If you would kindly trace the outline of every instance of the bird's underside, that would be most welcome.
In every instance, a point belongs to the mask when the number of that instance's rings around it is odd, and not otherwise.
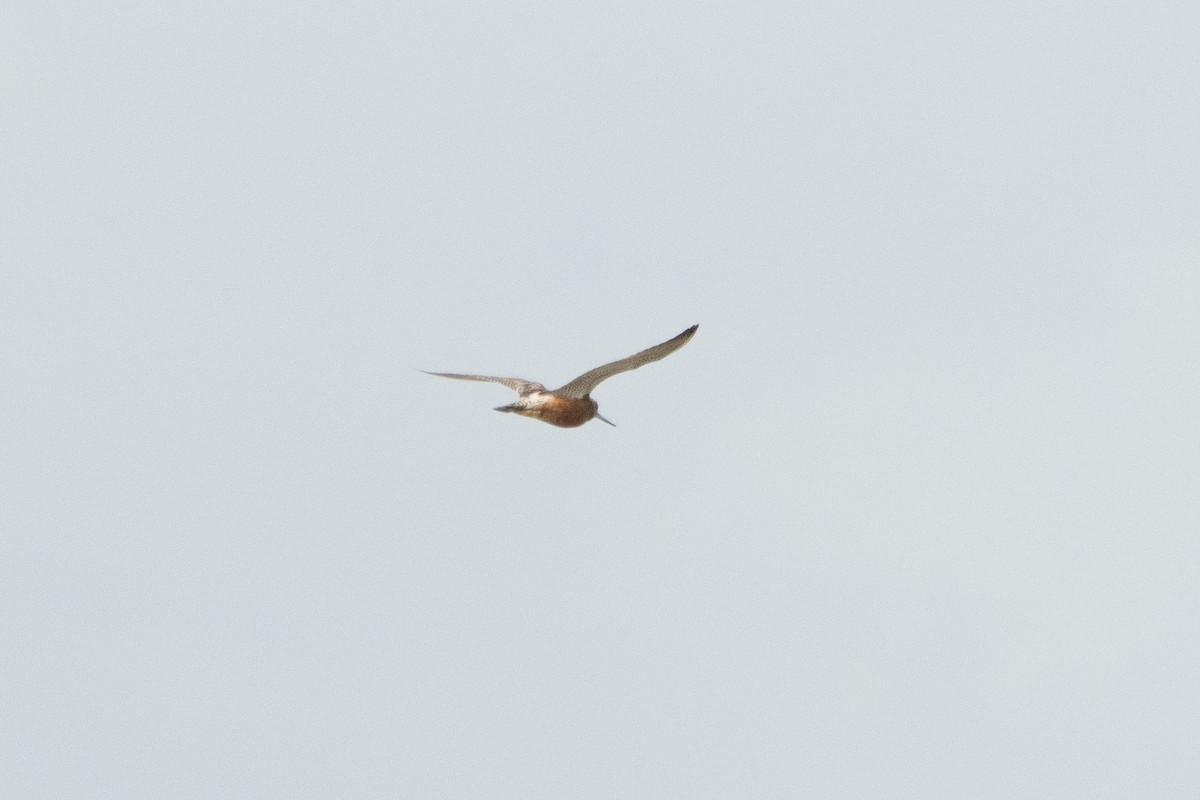
[[[558,389],[548,390],[540,383],[519,378],[433,372],[427,374],[453,379],[499,383],[517,392],[520,398],[514,403],[495,409],[531,417],[562,427],[577,427],[595,417],[612,424],[597,413],[597,404],[590,397],[590,392],[603,381],[616,375],[662,359],[687,343],[699,327],[694,325],[674,338],[630,356],[601,366],[584,373]]]

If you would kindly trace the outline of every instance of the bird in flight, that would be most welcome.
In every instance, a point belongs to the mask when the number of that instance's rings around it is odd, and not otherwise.
[[[558,389],[548,390],[540,383],[517,378],[431,372],[425,374],[455,379],[499,383],[517,392],[519,397],[515,402],[494,409],[501,412],[512,413],[540,420],[559,427],[571,428],[580,426],[595,417],[610,425],[614,424],[598,414],[598,404],[590,396],[590,392],[601,382],[616,375],[662,359],[687,343],[697,331],[698,325],[694,325],[672,339],[622,359],[598,367],[582,374]]]

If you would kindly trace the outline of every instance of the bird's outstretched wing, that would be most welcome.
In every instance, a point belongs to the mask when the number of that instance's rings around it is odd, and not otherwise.
[[[545,391],[545,387],[539,383],[518,378],[502,377],[430,372],[422,370],[426,374],[453,379],[499,383],[517,392],[521,397],[534,392]]]
[[[615,375],[661,359],[678,349],[688,342],[696,332],[698,325],[694,325],[672,339],[620,360],[609,363],[586,372],[553,392],[569,398],[584,398],[601,382]]]

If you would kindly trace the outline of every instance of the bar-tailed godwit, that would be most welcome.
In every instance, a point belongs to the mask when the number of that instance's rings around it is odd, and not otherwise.
[[[613,376],[661,359],[680,348],[692,338],[699,325],[694,325],[673,338],[628,357],[601,366],[584,373],[558,389],[548,390],[540,383],[517,378],[430,372],[426,374],[455,379],[500,383],[517,392],[520,398],[511,404],[496,408],[497,411],[514,413],[543,421],[556,426],[567,428],[578,427],[595,417],[609,424],[614,424],[598,414],[598,404],[590,396],[590,392],[601,382]]]

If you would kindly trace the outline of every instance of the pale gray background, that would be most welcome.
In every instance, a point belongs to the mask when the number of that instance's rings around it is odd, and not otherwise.
[[[1180,3],[435,3],[8,3],[0,15],[1,219],[0,796],[16,798],[1175,798],[1200,796],[1200,408],[1200,11]],[[490,410],[513,397],[504,387],[429,379],[415,369],[494,371],[556,383],[665,339],[697,321],[699,335],[671,358],[603,384],[597,400],[618,426],[561,430]]]

